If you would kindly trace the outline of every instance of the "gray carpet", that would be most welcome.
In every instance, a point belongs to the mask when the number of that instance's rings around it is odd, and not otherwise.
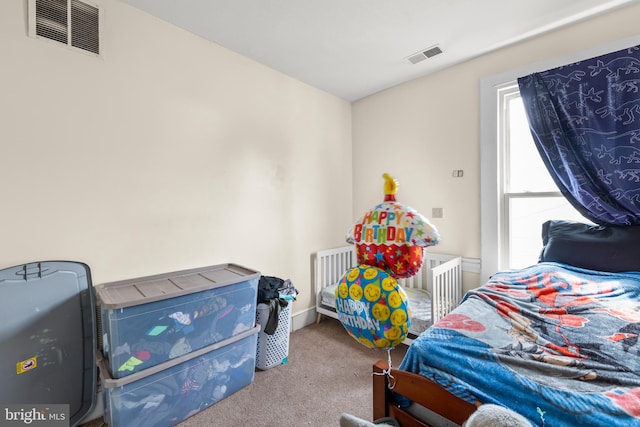
[[[338,426],[341,413],[345,412],[370,421],[372,417],[372,364],[379,359],[387,360],[387,352],[383,350],[370,350],[349,337],[340,322],[326,317],[320,324],[314,324],[294,332],[290,335],[288,363],[263,371],[256,371],[254,383],[180,423],[180,427],[222,426],[227,427],[254,426],[259,427]],[[402,345],[391,351],[393,366],[398,366],[408,347]],[[104,424],[99,420],[95,420],[86,426],[96,427]]]

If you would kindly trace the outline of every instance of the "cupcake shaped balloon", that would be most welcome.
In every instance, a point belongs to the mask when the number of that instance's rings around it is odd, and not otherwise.
[[[365,213],[349,230],[346,237],[347,242],[355,245],[358,263],[377,267],[387,272],[394,278],[404,278],[413,276],[418,272],[422,264],[424,248],[438,244],[440,237],[436,228],[421,214],[414,209],[396,201],[396,195],[398,184],[396,180],[388,174],[384,174],[384,201]]]

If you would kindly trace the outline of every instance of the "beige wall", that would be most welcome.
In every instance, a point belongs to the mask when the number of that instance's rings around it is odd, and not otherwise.
[[[103,56],[102,60],[27,36],[26,0],[3,0],[0,4],[0,50],[2,57],[0,100],[2,163],[0,170],[0,189],[2,196],[0,268],[42,260],[58,259],[85,262],[91,267],[94,284],[184,269],[232,262],[256,269],[264,274],[290,278],[301,292],[293,313],[312,307],[310,254],[319,249],[343,245],[344,231],[352,222],[351,167],[351,121],[350,104],[147,15],[116,0],[93,1],[104,8]]]
[[[344,233],[358,216],[382,200],[382,172],[388,172],[400,181],[398,199],[430,217],[432,208],[443,207],[445,218],[432,220],[443,235],[442,243],[431,251],[456,253],[475,258],[480,257],[479,81],[488,76],[635,34],[640,4],[513,46],[350,104],[174,27],[115,0],[93,0],[104,8],[103,58],[99,59],[27,36],[26,0],[0,1],[0,49],[3,63],[0,96],[2,164],[0,182],[2,198],[0,268],[38,260],[61,259],[85,262],[91,267],[94,284],[232,261],[259,270],[264,274],[290,278],[301,292],[293,314],[304,313],[313,303],[310,253],[344,244]],[[464,178],[451,178],[452,169],[464,169]],[[475,275],[465,275],[465,287],[470,287]]]
[[[382,183],[381,174],[386,171],[395,176],[400,183],[398,200],[413,207],[430,218],[433,207],[442,207],[444,218],[432,220],[443,236],[441,243],[428,251],[460,254],[466,257],[480,258],[480,81],[485,78],[539,62],[621,39],[637,35],[640,4],[634,5],[590,20],[582,22],[483,56],[430,76],[418,79],[360,100],[352,104],[353,128],[353,175],[354,218],[381,200]],[[468,289],[478,284],[478,275],[466,273],[464,287]],[[464,178],[452,178],[453,169],[464,169]]]

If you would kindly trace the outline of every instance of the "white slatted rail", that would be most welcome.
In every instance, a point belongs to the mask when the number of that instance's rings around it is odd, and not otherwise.
[[[425,250],[423,258],[423,265],[417,274],[411,277],[398,280],[399,284],[406,288],[426,289],[431,295],[432,321],[434,324],[457,306],[462,296],[462,260],[460,256],[432,253]],[[316,307],[319,322],[321,315],[337,318],[337,314],[334,308],[322,306],[320,293],[323,288],[337,283],[348,269],[357,266],[357,261],[354,246],[345,246],[343,247],[319,251],[315,255],[314,265],[315,271],[315,278],[314,289],[316,297]]]

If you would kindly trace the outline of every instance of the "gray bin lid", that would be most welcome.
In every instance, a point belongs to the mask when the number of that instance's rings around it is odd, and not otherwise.
[[[7,404],[69,404],[70,425],[75,425],[93,409],[97,387],[95,306],[89,266],[81,263],[66,261],[43,261],[16,266],[0,270],[0,352],[2,385],[0,389],[0,402]]]
[[[96,286],[97,297],[102,308],[107,309],[116,309],[154,302],[240,282],[260,278],[260,273],[254,270],[234,264],[217,265],[173,272],[120,281],[101,284]]]

